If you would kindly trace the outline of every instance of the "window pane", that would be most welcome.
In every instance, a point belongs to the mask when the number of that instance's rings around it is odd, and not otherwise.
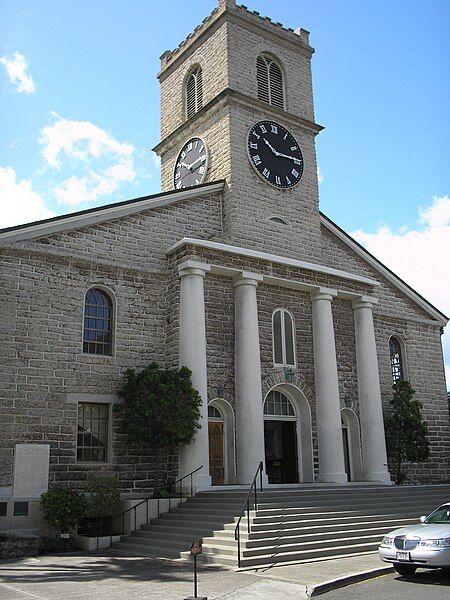
[[[292,319],[289,313],[288,314],[285,310],[284,314],[285,336],[285,346],[286,365],[295,365],[294,356],[294,347],[293,330]]]
[[[296,416],[291,402],[287,396],[276,390],[269,393],[264,404],[264,414],[272,416]]]
[[[399,341],[394,337],[392,337],[389,342],[390,352],[390,356],[392,379],[393,383],[395,383],[399,380],[404,378],[403,371],[402,359],[401,348]]]
[[[273,317],[273,332],[274,354],[274,360],[275,364],[283,364],[282,345],[281,319],[281,311],[277,310]]]
[[[93,462],[103,461],[107,461],[108,426],[109,414],[109,405],[97,403],[80,403],[78,410],[77,460]]]
[[[112,338],[112,302],[108,295],[100,289],[91,289],[86,293],[85,302],[85,312],[83,336],[83,351],[87,353],[106,355],[110,355],[112,348],[111,340]]]

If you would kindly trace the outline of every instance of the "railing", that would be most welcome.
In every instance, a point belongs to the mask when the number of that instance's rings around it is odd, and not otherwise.
[[[168,492],[168,498],[164,498],[169,500],[169,511],[171,507],[171,500],[177,498],[177,499],[185,497],[181,491],[180,495],[173,495],[172,490],[176,491],[176,485],[188,478],[190,478],[190,497],[194,497],[193,474],[202,469],[203,465],[173,482],[166,484],[158,489],[159,494],[163,490]],[[134,530],[137,530],[137,509],[145,503],[146,505],[146,524],[149,525],[149,500],[156,499],[152,496],[144,499],[142,501],[119,514],[113,517],[113,523],[122,517],[122,535],[125,535],[125,516],[132,511],[134,511]],[[160,513],[160,501],[162,498],[157,497],[157,514],[159,519]]]
[[[254,495],[253,503],[255,512],[257,509],[257,486],[256,482],[259,474],[260,491],[263,491],[262,479],[263,469],[263,462],[261,461],[256,472],[241,511],[235,530],[235,539],[237,542],[238,569],[241,565],[240,546],[240,526],[241,520],[246,511],[247,514],[247,531],[249,535],[251,533],[250,520],[250,498],[253,491]]]

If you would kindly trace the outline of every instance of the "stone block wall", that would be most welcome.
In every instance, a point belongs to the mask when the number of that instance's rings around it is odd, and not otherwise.
[[[142,368],[153,361],[165,366],[168,360],[166,341],[169,279],[165,251],[185,234],[206,237],[216,234],[221,228],[218,197],[209,197],[147,212],[85,228],[26,242],[4,245],[1,250],[2,278],[0,287],[1,335],[0,355],[4,374],[0,379],[0,397],[2,417],[0,428],[0,461],[1,485],[11,485],[14,446],[18,442],[50,443],[50,484],[67,483],[73,487],[81,487],[90,473],[118,474],[124,491],[147,492],[177,473],[178,456],[131,447],[120,434],[117,419],[113,418],[111,460],[103,464],[84,464],[76,462],[77,404],[68,401],[68,394],[116,395],[126,368]],[[82,328],[85,291],[97,284],[108,290],[115,303],[115,350],[113,356],[88,355],[82,353]]]

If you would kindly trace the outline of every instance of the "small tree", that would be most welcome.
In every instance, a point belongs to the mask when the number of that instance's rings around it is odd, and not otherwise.
[[[189,368],[183,367],[179,370],[171,369],[161,369],[155,362],[138,373],[133,369],[128,369],[125,374],[125,380],[119,392],[120,397],[124,398],[124,403],[114,408],[122,419],[121,428],[131,442],[141,443],[148,447],[158,449],[173,449],[181,445],[189,444],[194,438],[199,426],[201,399],[197,391],[192,387]]]
[[[413,398],[415,391],[407,380],[398,380],[393,386],[394,394],[390,402],[391,411],[385,420],[386,439],[388,452],[395,462],[395,480],[398,485],[404,480],[401,468],[403,461],[418,462],[426,461],[429,456],[428,427],[421,414],[422,404]]]
[[[60,528],[61,532],[73,534],[76,530],[78,524],[82,519],[86,513],[87,507],[87,502],[85,498],[81,493],[64,488],[59,487],[42,494],[41,497],[40,507],[43,513],[45,519],[49,525]]]

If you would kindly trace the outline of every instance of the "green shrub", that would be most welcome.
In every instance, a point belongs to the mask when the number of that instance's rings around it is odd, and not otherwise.
[[[120,497],[119,482],[117,477],[98,476],[88,480],[86,484],[86,489],[88,505],[86,517],[111,517],[118,513],[120,506]]]
[[[201,398],[196,390],[192,387],[189,368],[183,367],[179,370],[173,369],[161,369],[155,362],[138,373],[133,369],[126,370],[125,380],[119,392],[120,397],[124,398],[124,403],[114,407],[115,411],[121,418],[121,428],[131,443],[140,443],[147,447],[157,449],[177,449],[179,445],[184,445],[192,442],[199,427]]]
[[[78,492],[70,490],[66,488],[59,487],[49,491],[41,495],[40,509],[43,512],[44,518],[49,525],[59,528],[64,533],[68,533],[72,534],[76,532],[77,526],[80,521],[86,513],[87,507],[87,502],[84,496]]]

